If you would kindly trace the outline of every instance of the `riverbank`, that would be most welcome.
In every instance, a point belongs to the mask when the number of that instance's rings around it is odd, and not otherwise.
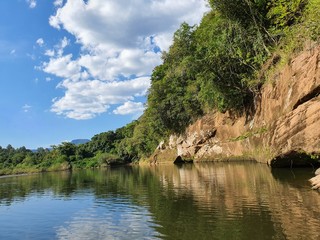
[[[120,162],[114,162],[110,164],[104,164],[97,166],[93,167],[89,167],[84,165],[84,167],[74,166],[68,163],[56,164],[47,168],[36,166],[23,167],[7,168],[0,169],[0,178],[7,177],[21,176],[28,175],[44,173],[56,172],[69,171],[75,170],[96,169],[102,169],[112,167],[118,167],[124,166],[137,165],[137,163],[125,163],[122,161]]]
[[[18,164],[17,166],[8,168],[4,168],[0,169],[0,177],[3,176],[23,175],[35,174],[40,173],[47,172],[64,171],[69,170],[71,169],[71,165],[68,163],[66,162],[62,162],[64,163],[56,163],[47,167],[44,167],[40,165],[33,165],[26,166],[28,165]]]
[[[150,160],[174,162],[177,157],[188,160],[201,161],[222,161],[230,159],[246,159],[268,164],[272,167],[290,167],[309,166],[314,168],[320,164],[320,132],[318,128],[320,124],[320,46],[310,41],[300,53],[296,55],[280,70],[274,72],[267,83],[262,86],[260,94],[256,96],[253,109],[242,115],[236,115],[229,113],[213,112],[204,116],[188,127],[184,133],[177,135],[171,135],[170,138],[160,144]]]

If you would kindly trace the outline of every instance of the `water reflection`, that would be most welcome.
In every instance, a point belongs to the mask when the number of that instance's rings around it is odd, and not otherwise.
[[[155,234],[153,229],[156,225],[152,223],[152,218],[149,212],[144,207],[133,206],[128,202],[124,201],[121,203],[117,203],[120,199],[110,199],[110,202],[105,202],[106,205],[102,208],[98,207],[94,207],[79,211],[74,215],[70,221],[64,223],[64,225],[57,228],[57,238],[60,239],[145,239]]]
[[[0,178],[0,220],[1,224],[0,239],[42,239],[185,239],[319,239],[320,195],[310,189],[307,179],[314,175],[311,169],[284,169],[272,170],[264,165],[249,163],[212,163],[179,166],[138,166],[109,169],[51,173],[19,177]]]
[[[320,239],[318,230],[320,225],[319,215],[320,211],[320,197],[318,193],[311,190],[307,180],[313,175],[312,170],[304,169],[298,169],[292,170],[288,169],[274,170],[270,175],[270,169],[264,165],[256,164],[233,164],[222,163],[220,164],[208,164],[190,165],[183,168],[158,168],[154,170],[159,175],[164,187],[167,191],[173,190],[178,197],[187,194],[192,197],[197,210],[202,213],[202,217],[209,216],[212,223],[213,239],[251,239],[255,236],[260,239]],[[196,229],[195,234],[202,230]],[[197,218],[197,222],[202,221]]]

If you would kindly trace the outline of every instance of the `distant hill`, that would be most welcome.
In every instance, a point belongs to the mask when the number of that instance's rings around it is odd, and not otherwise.
[[[71,143],[76,144],[74,145],[84,144],[90,141],[89,139],[74,139],[76,140],[72,140]]]

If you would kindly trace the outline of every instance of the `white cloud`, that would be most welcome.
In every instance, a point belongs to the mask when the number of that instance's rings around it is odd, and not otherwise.
[[[37,39],[36,43],[41,47],[44,45],[44,40],[42,38],[38,38],[40,39]]]
[[[62,78],[77,79],[79,79],[81,75],[81,68],[78,64],[77,62],[72,60],[72,54],[69,54],[62,57],[55,58],[51,58],[49,62],[43,64],[42,67],[43,71],[47,73],[55,75]]]
[[[150,74],[152,69],[157,65],[161,63],[160,58],[160,53],[155,53],[151,51],[146,52],[142,49],[124,49],[117,54],[112,56],[102,52],[95,54],[86,54],[81,56],[78,60],[78,64],[86,68],[91,75],[95,78],[103,80],[114,80],[120,75],[125,77],[129,77],[133,75],[142,76]]]
[[[70,44],[70,40],[65,37],[64,38],[60,40],[60,41],[55,47],[56,51],[55,51],[56,53],[59,57],[63,55],[64,49]]]
[[[30,8],[35,8],[37,4],[36,0],[26,0],[26,1],[28,4]]]
[[[134,99],[134,97],[145,95],[150,85],[150,79],[147,77],[143,77],[125,81],[119,81],[107,82],[96,80],[87,80],[79,81],[65,80],[58,86],[66,90],[65,96],[59,99],[54,99],[51,111],[66,117],[80,120],[93,118],[102,113],[106,112],[110,105],[115,104],[121,104]]]
[[[48,82],[52,81],[52,79],[53,78],[47,77],[44,79]]]
[[[14,55],[16,52],[16,50],[14,49],[10,51],[10,55]]]
[[[70,40],[65,37],[62,39],[61,38],[60,44],[57,46],[63,49],[70,44]]]
[[[126,102],[122,105],[117,108],[113,111],[114,114],[123,115],[139,115],[139,116],[143,113],[144,109],[144,107],[143,103],[139,102],[135,102],[129,101],[127,102]]]
[[[63,0],[55,0],[54,2],[54,6],[59,7],[61,7],[63,4]]]
[[[46,50],[44,54],[47,56],[52,57],[56,56],[55,55],[55,51],[50,49],[49,49],[47,50]]]
[[[22,109],[25,113],[29,112],[32,107],[33,106],[31,106],[27,104],[25,104],[22,108]]]
[[[60,22],[59,24],[59,20],[58,18],[54,16],[50,16],[49,20],[49,24],[53,27],[58,29],[59,31],[60,29],[60,25],[59,27]],[[58,13],[60,10],[60,8],[57,12],[57,15]]]
[[[132,1],[120,0],[92,0],[88,1],[74,0],[60,1],[56,0],[54,4],[58,7],[55,14],[49,18],[49,23],[53,28],[64,29],[74,36],[81,49],[79,54],[64,54],[64,49],[70,44],[70,40],[64,38],[50,50],[46,50],[45,55],[49,57],[48,61],[42,63],[41,69],[46,72],[65,79],[58,85],[65,89],[65,96],[53,102],[52,111],[70,118],[81,119],[88,119],[107,111],[108,107],[113,104],[124,104],[122,108],[117,108],[114,113],[121,114],[129,104],[128,102],[134,103],[136,92],[134,87],[128,84],[132,78],[136,81],[150,75],[153,68],[161,63],[161,54],[159,50],[167,50],[172,41],[173,32],[178,29],[179,25],[185,20],[192,25],[200,22],[203,14],[207,9],[205,0],[174,0],[136,0]],[[87,89],[81,91],[80,86]],[[104,93],[109,95],[106,97],[102,97]],[[109,88],[114,90],[109,93]],[[149,79],[146,83],[149,87]]]
[[[183,0],[153,0],[155,1],[143,0],[130,1],[122,0],[91,0],[86,3],[81,0],[69,0],[63,7],[58,9],[55,15],[51,16],[50,23],[53,27],[65,29],[77,37],[78,40],[85,46],[99,46],[105,49],[112,47],[120,48],[137,47],[137,43],[139,43],[139,39],[155,35],[162,36],[170,41],[173,33],[183,21],[193,24],[198,23],[206,9],[206,2],[199,0],[191,0],[187,1]]]
[[[53,49],[47,49],[44,54],[45,55],[49,57],[54,58],[52,57],[58,58],[63,56],[64,50],[69,44],[70,46],[70,40],[65,37],[59,41],[59,43],[54,46]],[[41,47],[43,44],[42,42],[42,45],[39,44]],[[36,42],[38,43],[38,41]],[[51,58],[50,60],[52,60]]]

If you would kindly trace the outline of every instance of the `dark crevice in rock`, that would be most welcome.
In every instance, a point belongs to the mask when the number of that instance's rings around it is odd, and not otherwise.
[[[195,147],[194,154],[197,154],[198,152],[202,147],[202,145],[196,145]]]
[[[310,100],[320,95],[320,86],[317,87],[308,94],[298,100],[296,104],[293,106],[293,110],[297,108],[297,107]]]
[[[180,156],[179,156],[175,159],[174,164],[180,165],[178,164],[193,163],[193,160],[191,159],[184,159]]]
[[[272,159],[270,163],[270,166],[274,168],[278,168],[297,167],[319,167],[320,165],[319,159],[311,157],[313,156],[308,154],[307,153],[294,151],[290,151],[290,152],[283,154],[280,155]]]

